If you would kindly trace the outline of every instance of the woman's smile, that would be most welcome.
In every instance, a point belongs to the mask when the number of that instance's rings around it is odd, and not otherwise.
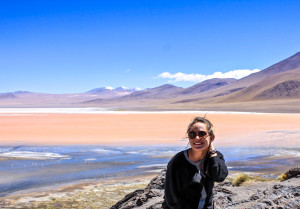
[[[192,148],[197,149],[202,149],[207,147],[205,145],[206,141],[205,139],[204,141],[200,141],[190,142],[190,143],[192,147]]]

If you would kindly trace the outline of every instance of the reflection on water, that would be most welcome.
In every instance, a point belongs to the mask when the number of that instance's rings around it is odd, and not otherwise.
[[[35,188],[46,185],[50,185],[88,179],[123,177],[148,173],[157,173],[166,166],[171,157],[186,147],[174,146],[147,146],[125,147],[87,146],[20,146],[16,147],[0,146],[0,196],[5,196],[10,193],[24,189]],[[288,166],[292,167],[299,164],[300,147],[219,147],[219,150],[224,154],[227,164],[231,171],[275,171],[284,167]]]

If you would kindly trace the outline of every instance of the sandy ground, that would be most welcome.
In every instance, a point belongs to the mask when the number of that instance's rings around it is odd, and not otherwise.
[[[82,144],[117,145],[120,146],[128,145],[167,144],[186,144],[185,134],[186,128],[189,123],[197,114],[187,113],[178,113],[126,114],[45,114],[41,113],[31,114],[26,113],[22,114],[0,114],[0,144],[39,144],[43,145]],[[230,145],[276,145],[280,146],[285,145],[297,145],[299,142],[298,137],[300,130],[300,114],[216,114],[210,113],[205,116],[211,120],[215,127],[216,143],[223,146]]]

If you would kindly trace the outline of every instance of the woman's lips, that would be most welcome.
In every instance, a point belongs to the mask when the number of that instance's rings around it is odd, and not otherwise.
[[[197,142],[193,143],[195,147],[202,147],[204,144],[204,142]]]

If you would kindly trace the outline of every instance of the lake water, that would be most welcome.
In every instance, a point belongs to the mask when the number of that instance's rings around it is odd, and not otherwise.
[[[159,173],[161,169],[166,168],[167,163],[173,155],[186,148],[181,146],[146,146],[124,147],[113,147],[90,145],[86,146],[83,145],[79,146],[0,146],[0,197],[6,196],[14,192],[50,185],[56,185],[83,180],[91,180],[111,178],[131,176],[149,173]],[[299,156],[300,147],[217,147],[224,154],[229,170],[232,171],[275,173],[279,171],[284,172],[283,168],[292,167],[300,163]]]

